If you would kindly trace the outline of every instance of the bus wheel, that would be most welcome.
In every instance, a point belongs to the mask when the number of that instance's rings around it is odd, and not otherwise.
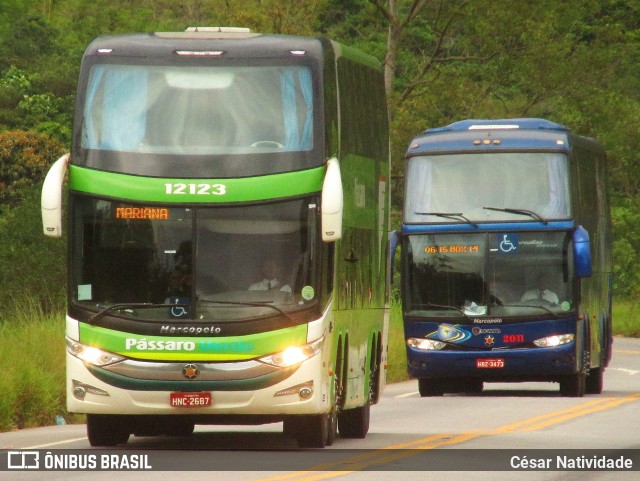
[[[463,392],[474,394],[478,394],[483,392],[484,384],[482,380],[472,379],[468,381],[468,382],[463,390]]]
[[[87,435],[91,446],[114,446],[118,444],[123,444],[127,443],[130,434],[124,419],[116,415],[109,415],[87,414]]]
[[[586,387],[586,375],[582,372],[580,372],[575,374],[566,376],[560,380],[560,393],[562,396],[573,397],[583,397],[585,393]]]
[[[419,392],[421,397],[443,396],[444,390],[442,384],[439,380],[435,379],[431,379],[420,378],[418,381]]]
[[[334,408],[331,412],[317,415],[311,415],[301,416],[295,419],[293,428],[298,446],[305,448],[321,448],[332,445],[335,439],[337,431],[337,410]]]
[[[194,433],[195,426],[193,422],[178,420],[173,420],[167,424],[166,430],[166,434],[170,436],[178,436],[183,437],[190,436]]]
[[[339,414],[338,423],[340,435],[345,438],[354,438],[361,439],[365,438],[369,430],[370,418],[370,406],[368,403],[367,405],[360,407],[343,411]]]
[[[603,389],[603,380],[604,368],[600,367],[601,368],[594,368],[589,370],[589,374],[586,379],[586,393],[591,394],[601,394]]]

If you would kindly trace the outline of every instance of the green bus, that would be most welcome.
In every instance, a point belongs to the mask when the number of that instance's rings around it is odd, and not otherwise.
[[[381,66],[374,58],[328,39],[254,33],[246,29],[216,27],[174,32],[99,37],[88,46],[81,65],[71,152],[52,165],[43,186],[42,203],[44,234],[60,238],[64,217],[68,226],[68,308],[66,321],[67,407],[71,413],[86,413],[88,437],[92,447],[126,443],[131,435],[189,435],[197,424],[258,424],[283,422],[283,431],[303,447],[330,446],[336,437],[361,438],[368,434],[370,406],[377,402],[385,384],[388,329],[388,274],[389,160],[388,122]]]

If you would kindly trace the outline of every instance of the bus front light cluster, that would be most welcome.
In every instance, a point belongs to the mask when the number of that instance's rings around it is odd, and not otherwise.
[[[550,336],[533,341],[534,345],[541,347],[555,347],[567,344],[573,342],[575,338],[575,334],[563,334],[561,335],[556,335]]]
[[[71,339],[66,338],[67,350],[70,354],[87,363],[97,366],[105,366],[119,362],[125,359],[124,357],[119,355],[77,342]]]
[[[302,346],[291,346],[280,352],[257,359],[261,362],[281,368],[288,367],[299,364],[309,359],[317,354],[321,350],[324,340],[324,336],[322,338]]]
[[[439,341],[429,339],[419,338],[407,338],[407,345],[416,349],[423,350],[441,350],[446,347],[446,343]]]

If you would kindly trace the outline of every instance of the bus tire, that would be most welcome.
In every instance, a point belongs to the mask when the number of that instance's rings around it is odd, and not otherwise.
[[[126,444],[130,435],[125,420],[117,415],[109,415],[87,414],[87,434],[89,442],[92,447],[107,446],[114,446],[118,444]]]
[[[322,448],[332,445],[335,439],[337,431],[337,412],[335,408],[329,413],[325,413],[317,415],[307,415],[298,417],[294,422],[295,425],[294,430],[298,446],[304,448]]]
[[[173,420],[167,425],[166,430],[166,434],[170,436],[174,436],[185,437],[193,435],[195,427],[194,422],[184,421],[177,419],[178,420]]]
[[[360,407],[343,411],[339,414],[338,421],[338,426],[341,437],[345,438],[360,439],[364,439],[368,433],[370,422],[370,406],[368,403],[367,405]]]
[[[603,390],[603,382],[604,368],[601,367],[597,368],[589,369],[589,373],[586,379],[586,393],[591,394],[601,394]]]
[[[483,392],[484,384],[483,380],[475,379],[471,379],[466,382],[462,392],[473,394],[479,394]]]
[[[566,376],[560,380],[560,395],[568,397],[583,397],[585,393],[586,389],[586,375],[582,372],[578,372],[578,373],[571,375]]]
[[[436,379],[419,378],[418,381],[419,392],[421,397],[426,397],[441,396],[444,394],[444,390],[440,381]]]

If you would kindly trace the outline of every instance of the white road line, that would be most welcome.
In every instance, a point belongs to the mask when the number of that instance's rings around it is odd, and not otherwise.
[[[640,371],[638,370],[634,370],[623,368],[612,368],[610,369],[615,370],[623,372],[627,374],[634,375],[636,375],[640,373]]]
[[[64,444],[73,443],[78,441],[87,440],[87,436],[83,437],[72,439],[61,441],[45,444],[21,448],[19,448],[23,450],[28,449],[42,449],[50,447]]]
[[[396,398],[402,398],[411,397],[419,394],[420,393],[416,391],[416,392],[405,393],[405,394],[394,396]]]

